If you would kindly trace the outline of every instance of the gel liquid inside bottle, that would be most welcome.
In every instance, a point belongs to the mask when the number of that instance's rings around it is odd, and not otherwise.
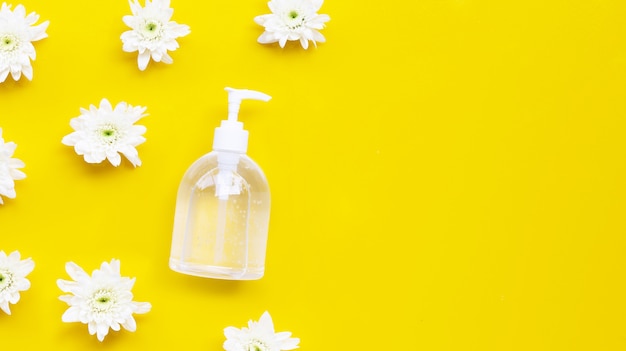
[[[246,155],[248,139],[248,133],[237,119],[241,101],[245,99],[268,101],[271,97],[265,94],[250,90],[227,88],[228,94],[228,119],[222,121],[220,127],[215,129],[213,151],[203,156],[191,165],[184,175],[178,190],[169,265],[172,270],[186,274],[211,278],[238,280],[250,280],[262,278],[264,272],[270,208],[270,193],[266,178],[260,167]]]

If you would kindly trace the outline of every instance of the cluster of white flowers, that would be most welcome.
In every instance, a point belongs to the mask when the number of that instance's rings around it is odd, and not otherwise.
[[[134,296],[132,290],[136,278],[122,277],[119,260],[113,259],[109,262],[102,262],[99,269],[95,269],[90,276],[82,268],[73,262],[66,263],[66,271],[72,280],[57,279],[57,285],[67,295],[62,295],[58,298],[69,306],[60,319],[64,322],[71,323],[76,322],[87,324],[89,335],[95,335],[101,343],[111,330],[118,331],[122,328],[132,332],[136,331],[137,325],[133,315],[148,313],[152,307],[150,303],[133,301]],[[275,332],[273,321],[268,311],[262,314],[258,322],[250,320],[245,328],[228,327],[224,329],[225,341],[222,347],[227,351],[273,351],[292,350],[298,348],[299,338],[291,338],[291,332]],[[22,260],[19,251],[15,251],[8,255],[0,249],[0,308],[7,314],[11,314],[9,304],[16,304],[20,299],[20,293],[29,289],[32,283],[25,277],[33,271],[35,264],[31,258]]]
[[[190,34],[190,26],[171,21],[174,10],[170,6],[170,0],[146,0],[143,7],[138,0],[129,0],[132,15],[126,15],[121,19],[131,29],[121,33],[122,50],[126,52],[138,52],[137,61],[139,70],[144,71],[151,60],[168,64],[173,63],[173,58],[167,53],[180,48],[176,39]],[[3,2],[0,8],[0,83],[5,81],[9,74],[17,81],[22,75],[31,81],[33,76],[31,61],[36,59],[36,52],[32,43],[47,37],[48,20],[35,26],[40,16],[34,12],[27,14],[24,6],[20,4],[13,9],[11,5]],[[319,32],[331,18],[327,14],[317,14],[324,0],[269,0],[268,6],[272,13],[256,16],[253,20],[266,30],[256,39],[260,44],[277,43],[283,48],[287,41],[299,41],[306,50],[311,40],[316,47],[318,42],[325,42],[325,37]]]
[[[100,163],[106,159],[115,167],[121,164],[121,153],[135,166],[142,165],[136,147],[144,142],[145,127],[133,124],[145,115],[145,107],[133,107],[122,101],[113,108],[108,99],[102,99],[98,108],[93,105],[88,109],[81,109],[81,115],[71,120],[70,125],[75,131],[61,139],[63,144],[70,146],[89,163]],[[138,0],[129,0],[132,15],[126,15],[121,19],[131,29],[121,34],[124,52],[138,52],[137,64],[140,70],[145,70],[151,60],[169,64],[174,61],[167,51],[173,51],[180,47],[176,39],[190,34],[189,26],[171,21],[174,11],[170,6],[170,0],[145,0],[145,6],[141,6]],[[23,75],[31,81],[33,72],[31,62],[36,56],[33,42],[47,37],[48,21],[35,25],[40,16],[33,12],[27,15],[23,5],[17,5],[13,11],[11,5],[3,3],[0,9],[0,83],[4,81],[10,73],[15,81]],[[310,40],[315,44],[326,40],[319,31],[331,17],[317,14],[324,0],[269,0],[268,6],[272,13],[255,17],[254,21],[266,28],[257,41],[264,44],[277,42],[283,48],[287,41],[299,40],[303,48],[307,50]],[[26,176],[16,168],[23,167],[23,162],[10,158],[15,148],[12,142],[0,146],[0,194],[10,198],[15,198],[14,181]]]
[[[31,60],[35,60],[36,56],[36,52],[32,42],[47,38],[46,30],[49,24],[48,20],[36,26],[32,26],[39,20],[39,15],[33,12],[27,15],[23,5],[17,5],[14,10],[11,10],[11,6],[6,3],[2,3],[0,10],[0,82],[4,82],[10,73],[13,79],[17,81],[24,75],[28,80],[32,80],[33,74],[33,70],[31,64]]]
[[[71,294],[59,296],[60,300],[65,302],[70,306],[61,317],[63,322],[79,322],[88,325],[88,330],[91,335],[96,335],[99,341],[103,341],[109,330],[119,331],[121,327],[133,333],[137,327],[133,314],[142,314],[151,311],[151,304],[147,302],[135,302],[131,291],[135,282],[135,278],[122,277],[120,270],[120,261],[112,258],[111,262],[105,262],[89,276],[82,268],[72,262],[66,263],[66,270],[73,281],[58,279],[57,284],[62,291]],[[8,255],[0,249],[0,308],[7,314],[11,314],[9,304],[16,304],[20,299],[20,293],[29,289],[32,283],[25,277],[33,271],[35,265],[31,257],[23,260],[19,251],[14,251]]]

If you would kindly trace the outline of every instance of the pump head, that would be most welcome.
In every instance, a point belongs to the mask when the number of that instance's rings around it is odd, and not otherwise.
[[[272,98],[270,96],[263,93],[251,90],[243,89],[237,89],[226,87],[225,90],[228,91],[228,121],[237,121],[238,117],[239,108],[242,100],[247,99],[259,100],[267,102]]]
[[[238,121],[238,114],[240,106],[242,100],[249,99],[254,100],[269,101],[271,97],[263,93],[251,90],[243,89],[237,89],[226,87],[225,90],[228,91],[228,119],[222,121],[220,127],[216,128],[214,137],[213,148],[216,151],[223,151],[241,153],[247,152],[248,133],[243,127],[243,123]]]

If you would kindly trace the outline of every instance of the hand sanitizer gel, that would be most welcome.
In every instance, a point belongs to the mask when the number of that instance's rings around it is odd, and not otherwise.
[[[266,246],[270,211],[270,193],[266,178],[260,167],[246,155],[248,139],[248,133],[237,119],[241,101],[245,99],[268,101],[271,97],[257,91],[226,88],[228,92],[228,119],[222,121],[220,127],[216,128],[213,143],[213,151],[203,156],[191,165],[184,175],[177,196],[172,243],[169,264],[171,269],[181,273],[204,277],[237,280],[251,280],[260,278],[264,275]]]

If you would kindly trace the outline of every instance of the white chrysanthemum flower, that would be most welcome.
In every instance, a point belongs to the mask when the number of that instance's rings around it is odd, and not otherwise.
[[[17,168],[22,168],[26,165],[20,160],[12,157],[17,145],[12,142],[5,143],[2,134],[2,128],[0,128],[0,204],[3,204],[2,196],[5,196],[9,198],[16,198],[16,192],[14,186],[14,180],[24,179],[27,176],[21,171]]]
[[[287,40],[293,41],[298,39],[304,49],[308,49],[308,42],[311,40],[316,47],[316,42],[325,42],[325,37],[318,31],[324,28],[326,22],[330,20],[329,16],[324,14],[320,15],[317,12],[323,4],[323,0],[269,0],[268,6],[272,13],[258,16],[253,19],[258,24],[265,27],[265,31],[259,37],[257,41],[260,43],[265,44],[278,42],[281,48],[285,46]]]
[[[109,330],[120,331],[120,326],[133,333],[137,328],[133,313],[140,314],[150,312],[151,304],[147,302],[138,302],[132,301],[133,297],[131,290],[135,282],[135,278],[122,277],[120,273],[120,260],[112,259],[110,263],[105,262],[89,276],[82,268],[72,262],[66,263],[66,271],[74,281],[58,279],[57,284],[62,291],[70,293],[72,295],[63,295],[58,298],[70,306],[62,316],[62,322],[80,322],[87,325],[90,335],[97,334],[98,341],[103,341]]]
[[[28,80],[32,80],[33,74],[33,70],[31,64],[31,60],[35,60],[36,56],[36,52],[32,42],[47,38],[46,30],[49,24],[48,20],[36,26],[32,26],[39,20],[39,15],[33,12],[27,15],[23,5],[17,5],[14,10],[11,10],[11,5],[3,2],[0,9],[0,82],[4,82],[10,72],[12,77],[15,81],[19,80],[23,74]]]
[[[258,322],[250,320],[248,323],[248,328],[244,327],[240,329],[233,327],[228,327],[224,329],[224,333],[227,339],[223,344],[223,348],[227,351],[271,351],[292,350],[298,348],[299,338],[291,338],[291,332],[283,332],[275,333],[272,319],[269,313],[265,311]]]
[[[169,56],[168,51],[175,51],[179,46],[176,38],[185,36],[189,34],[190,30],[189,26],[170,21],[174,11],[170,6],[170,0],[146,0],[145,7],[142,7],[137,0],[129,0],[131,9],[133,15],[127,15],[123,17],[123,22],[132,29],[123,33],[121,37],[123,44],[123,51],[128,52],[133,52],[138,51],[138,66],[141,71],[145,70],[150,60],[171,64],[174,60]]]
[[[81,115],[70,120],[70,125],[75,131],[67,135],[62,139],[62,143],[69,146],[73,146],[78,155],[84,155],[84,160],[89,163],[99,163],[108,159],[112,165],[117,166],[121,163],[120,152],[135,166],[141,166],[136,147],[147,140],[142,136],[146,131],[146,126],[133,124],[145,116],[145,107],[138,106],[134,107],[124,102],[119,102],[114,109],[107,99],[102,99],[98,108],[91,104],[89,109],[80,108]]]
[[[0,251],[0,308],[7,314],[11,314],[9,304],[16,304],[20,299],[20,291],[27,291],[30,287],[30,281],[25,277],[34,270],[34,263],[31,258],[21,260],[19,251],[14,251],[7,256],[4,251]]]

